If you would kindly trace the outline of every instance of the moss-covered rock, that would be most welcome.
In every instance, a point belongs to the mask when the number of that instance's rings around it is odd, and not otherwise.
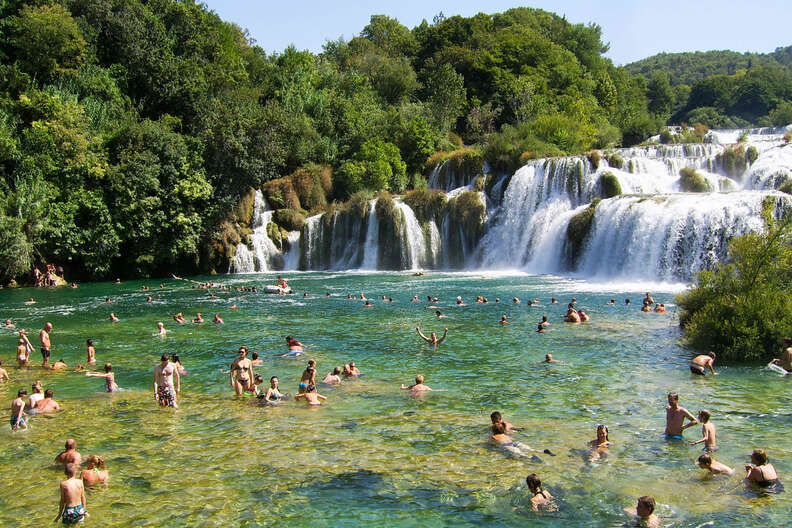
[[[447,196],[444,192],[436,190],[414,190],[406,193],[403,200],[414,212],[419,222],[424,223],[434,219],[440,219],[448,201]]]
[[[748,162],[746,154],[746,149],[744,143],[739,143],[736,145],[728,147],[721,153],[716,156],[716,163],[727,176],[734,179],[740,179],[747,168]]]
[[[597,150],[592,150],[587,152],[586,156],[591,164],[592,168],[596,171],[599,167],[599,165],[602,158],[601,152]]]
[[[685,192],[709,192],[713,191],[706,179],[693,169],[689,168],[684,168],[680,170],[680,189]]]
[[[757,148],[755,146],[751,146],[746,149],[746,160],[751,164],[755,162],[759,155]]]
[[[290,248],[290,243],[288,239],[288,231],[274,222],[267,223],[266,229],[268,237],[272,240],[275,246],[282,252],[288,251]]]
[[[583,251],[585,240],[589,233],[592,225],[595,213],[599,200],[594,200],[587,208],[573,216],[570,220],[567,227],[565,253],[572,269],[576,268],[580,257]]]
[[[474,180],[478,175],[483,175],[484,161],[484,157],[481,151],[475,148],[464,148],[448,152],[438,152],[429,157],[426,162],[427,176],[440,165],[445,164],[439,168],[438,179],[438,185],[444,188],[460,186],[466,185]]]
[[[273,222],[287,231],[301,231],[305,223],[305,211],[303,211],[292,209],[277,209],[273,215]]]
[[[611,172],[603,172],[599,179],[599,184],[600,194],[602,198],[611,198],[622,194],[622,190],[618,178]]]
[[[327,204],[327,197],[332,189],[332,170],[330,167],[313,164],[309,164],[296,170],[290,177],[294,190],[298,197],[301,207],[312,212],[317,212],[323,210]]]
[[[780,191],[788,194],[792,194],[792,180],[787,180],[786,182],[781,185],[778,189]]]
[[[448,202],[448,206],[450,214],[454,221],[461,225],[464,232],[469,241],[477,241],[482,231],[483,224],[486,217],[486,209],[478,192],[468,191],[460,194]]]
[[[248,227],[251,225],[254,209],[256,190],[250,187],[240,198],[238,203],[233,209],[231,220],[243,226]]]
[[[606,158],[610,167],[620,169],[624,168],[624,160],[619,154],[613,153]]]

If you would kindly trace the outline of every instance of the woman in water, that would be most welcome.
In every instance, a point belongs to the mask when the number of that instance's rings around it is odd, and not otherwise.
[[[745,465],[746,474],[745,481],[749,483],[765,489],[774,488],[780,484],[777,474],[773,465],[769,463],[768,458],[764,450],[759,449],[755,449],[752,453],[750,457],[752,465]]]
[[[609,441],[608,426],[601,424],[597,426],[595,439],[588,442],[588,445],[592,448],[590,460],[594,461],[607,456],[608,454],[608,448],[614,444]]]
[[[240,396],[248,389],[253,377],[251,360],[247,359],[248,347],[243,345],[239,349],[239,357],[232,362],[230,369],[230,383],[237,396]]]
[[[93,377],[102,377],[106,379],[107,388],[107,392],[115,392],[119,390],[119,388],[114,379],[114,374],[112,371],[112,367],[111,363],[106,363],[104,366],[105,373],[104,374],[96,372],[86,372],[86,376]]]
[[[107,485],[109,480],[109,473],[106,467],[105,461],[102,457],[95,455],[90,455],[86,460],[86,468],[81,473],[81,478],[84,484],[90,487],[99,484]]]
[[[176,366],[179,372],[180,377],[188,373],[186,370],[183,366],[181,362],[178,354],[173,354],[172,357],[172,361]]]
[[[530,502],[533,511],[539,511],[540,509],[546,511],[553,511],[557,510],[557,506],[553,500],[553,496],[548,492],[542,489],[542,484],[540,479],[534,472],[526,477],[526,483],[532,495]]]
[[[92,339],[87,339],[86,343],[87,349],[87,364],[96,364],[95,351],[94,344]]]
[[[279,381],[276,376],[272,376],[270,380],[270,386],[267,390],[265,394],[258,396],[262,399],[269,403],[276,402],[280,400],[285,396],[280,392],[278,387]]]

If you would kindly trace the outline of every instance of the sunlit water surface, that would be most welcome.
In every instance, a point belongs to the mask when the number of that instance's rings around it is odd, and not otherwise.
[[[759,366],[723,367],[718,377],[693,378],[686,368],[692,354],[681,348],[674,305],[666,315],[639,313],[640,285],[600,285],[521,275],[292,273],[287,275],[299,295],[290,297],[217,291],[217,299],[183,281],[148,282],[154,302],[147,305],[141,282],[84,284],[77,290],[0,290],[0,317],[27,329],[35,346],[42,323],[52,321],[53,359],[63,358],[70,366],[85,360],[85,338],[94,338],[99,363],[112,361],[122,393],[103,394],[103,380],[74,373],[14,368],[15,333],[0,329],[0,356],[13,381],[0,384],[4,413],[0,445],[0,527],[44,526],[56,516],[61,472],[50,464],[68,437],[76,438],[83,456],[95,453],[106,457],[112,478],[108,489],[88,492],[89,524],[108,527],[157,526],[622,526],[627,520],[621,510],[642,494],[654,495],[666,526],[785,526],[791,521],[788,494],[761,496],[745,490],[741,479],[752,448],[766,448],[783,482],[792,476],[790,381]],[[319,409],[292,402],[276,407],[257,407],[251,399],[234,400],[226,372],[241,343],[260,353],[265,363],[256,370],[266,378],[278,375],[282,388],[294,393],[305,361],[279,358],[287,333],[310,345],[308,356],[318,360],[320,376],[353,359],[365,375],[336,388],[319,387],[329,400]],[[663,441],[665,394],[677,390],[689,410],[710,409],[719,432],[719,460],[739,470],[735,476],[709,479],[694,464],[701,448]],[[30,431],[11,433],[7,410],[18,389],[37,379],[54,390],[65,411],[52,418],[33,417]],[[187,370],[179,410],[157,408],[153,399],[152,372],[162,352],[179,353]],[[513,438],[539,449],[549,448],[556,456],[539,453],[539,460],[513,458],[486,445],[490,412],[499,409],[510,422],[526,427]],[[531,513],[523,480],[535,471],[560,504],[558,513]],[[608,424],[614,446],[607,458],[593,461],[585,446],[599,423]],[[572,296],[593,316],[590,324],[564,325],[560,317]],[[416,399],[398,388],[420,372],[437,392]],[[170,316],[180,310],[185,316],[221,314],[226,324],[176,325]],[[415,335],[416,324],[427,332],[449,326],[448,339],[435,351]],[[217,277],[219,283],[260,286],[272,282],[272,275]],[[346,299],[346,294],[363,292],[375,301],[373,309]],[[446,319],[437,320],[425,296],[436,295]],[[672,303],[674,287],[652,293],[658,302]],[[542,314],[554,324],[546,335],[534,332]],[[159,320],[170,330],[166,339],[151,337]],[[539,364],[548,351],[567,364]],[[479,293],[490,300],[485,306],[471,303]],[[688,440],[700,438],[697,426],[685,432]],[[455,296],[462,295],[469,306],[454,307]],[[539,297],[542,306],[528,307],[527,299]],[[122,320],[115,324],[106,320],[111,310]],[[509,326],[497,324],[502,313],[508,315]],[[31,295],[39,302],[31,307],[22,304]],[[38,349],[31,358],[40,365]]]

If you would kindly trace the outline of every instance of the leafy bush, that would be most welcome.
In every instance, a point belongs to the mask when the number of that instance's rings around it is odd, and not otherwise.
[[[769,119],[774,126],[783,126],[792,124],[792,102],[782,102],[774,109],[769,114]]]
[[[765,233],[749,234],[733,238],[730,242],[728,263],[721,264],[716,271],[703,271],[698,274],[693,287],[677,297],[676,302],[681,308],[680,317],[685,343],[694,349],[704,351],[715,350],[721,359],[733,361],[766,361],[773,357],[783,337],[792,334],[792,220],[792,215],[776,222],[767,210],[764,217],[768,228]]]
[[[447,196],[444,192],[436,190],[413,190],[406,193],[403,200],[414,212],[420,223],[426,222],[432,219],[438,219],[445,208],[448,201]]]
[[[755,146],[750,146],[746,151],[745,156],[746,160],[751,164],[755,162],[759,155],[758,151]]]
[[[618,179],[612,172],[603,172],[599,179],[599,184],[601,191],[601,198],[611,198],[622,194],[622,190]]]
[[[301,231],[305,223],[305,213],[306,212],[292,209],[279,209],[274,212],[273,217],[273,222],[288,231]]]
[[[262,189],[262,193],[270,206],[276,209],[286,208],[291,209],[302,209],[300,201],[290,177],[283,177],[265,183]]]
[[[745,171],[748,163],[745,146],[742,142],[738,144],[728,147],[716,156],[716,162],[727,175],[734,179],[739,179]]]
[[[592,150],[587,152],[586,156],[591,164],[593,169],[595,170],[599,168],[600,160],[601,162],[602,157],[601,153],[597,150]]]
[[[680,170],[680,187],[683,192],[711,192],[712,190],[708,182],[696,170],[689,168],[684,168]]]
[[[788,143],[792,142],[792,132],[786,132],[783,136],[785,142]]]
[[[613,153],[606,158],[610,167],[620,169],[624,168],[624,160],[619,154]]]

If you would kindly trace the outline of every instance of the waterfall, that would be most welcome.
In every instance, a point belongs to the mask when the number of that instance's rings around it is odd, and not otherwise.
[[[237,246],[231,266],[232,272],[241,273],[262,272],[282,267],[280,252],[267,234],[267,225],[271,222],[274,212],[269,207],[260,190],[256,191],[254,203],[253,222],[252,220],[253,233],[249,236],[253,251],[242,243]]]
[[[367,220],[366,237],[363,252],[363,261],[360,269],[371,270],[377,270],[379,235],[379,229],[377,216],[375,213],[376,199],[369,200],[369,206],[367,212]]]
[[[401,212],[403,217],[402,236],[402,264],[406,269],[415,270],[420,269],[426,263],[426,241],[424,236],[424,232],[413,211],[407,204],[398,200],[394,202],[396,206]]]
[[[250,243],[238,245],[230,269],[238,273],[279,269],[324,270],[368,269],[519,269],[532,273],[573,273],[608,279],[625,278],[633,280],[690,280],[698,270],[711,269],[726,258],[729,238],[763,229],[762,204],[772,198],[778,208],[792,209],[789,196],[775,190],[792,180],[792,145],[784,140],[783,133],[792,130],[792,126],[781,128],[710,131],[702,144],[654,144],[609,150],[600,157],[574,156],[531,160],[511,175],[498,175],[488,194],[478,193],[485,206],[486,219],[479,225],[470,193],[478,168],[460,170],[456,175],[447,161],[436,166],[429,178],[429,187],[442,189],[449,201],[444,209],[434,202],[430,209],[420,201],[413,202],[419,217],[400,197],[394,197],[395,212],[385,202],[378,218],[376,199],[345,203],[307,219],[301,232],[288,233],[288,249],[282,254],[266,234],[273,215],[261,193],[256,193]],[[682,192],[680,170],[693,169],[705,180],[712,192],[700,193]]]

